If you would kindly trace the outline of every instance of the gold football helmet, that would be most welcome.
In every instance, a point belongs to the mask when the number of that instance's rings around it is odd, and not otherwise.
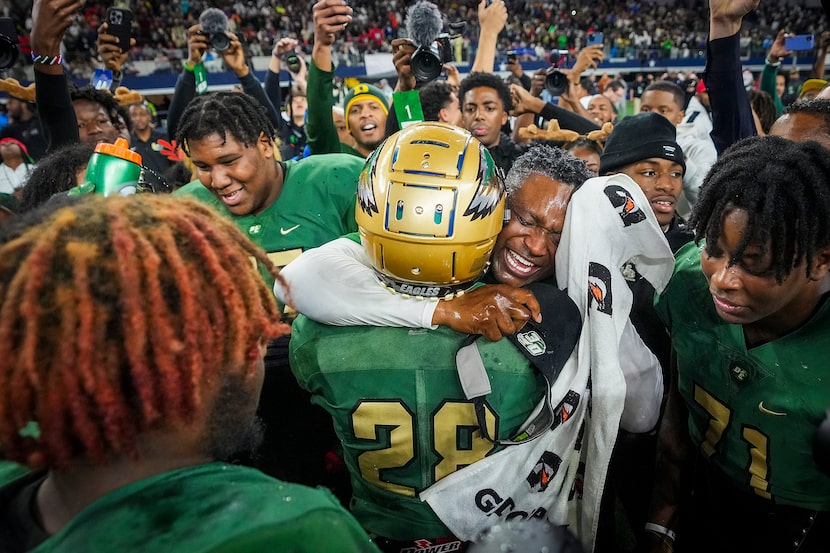
[[[360,176],[357,196],[356,217],[362,243],[382,281],[396,292],[418,297],[445,298],[468,288],[486,272],[495,239],[502,227],[505,191],[500,173],[486,148],[466,130],[439,123],[420,123],[409,126],[388,138],[369,158]]]

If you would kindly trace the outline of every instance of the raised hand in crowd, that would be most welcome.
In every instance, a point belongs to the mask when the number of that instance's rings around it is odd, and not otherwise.
[[[813,67],[812,77],[818,79],[824,79],[825,68],[825,64],[828,52],[830,49],[830,31],[823,31],[819,38],[818,50]]]
[[[65,32],[73,20],[72,16],[84,5],[84,0],[34,0],[32,12],[32,29],[30,37],[31,48],[33,53],[51,59],[61,56],[61,43]],[[37,72],[49,74],[63,74],[61,63],[51,63],[35,62],[34,67]]]
[[[206,34],[201,33],[202,28],[200,24],[192,25],[188,30],[188,55],[187,64],[194,66],[203,60],[205,54],[210,47],[209,38]]]
[[[352,8],[343,0],[319,0],[312,8],[314,27],[314,42],[312,54],[312,58],[316,66],[323,71],[332,71],[333,67],[331,55],[331,48],[338,33],[343,31],[352,19]]]
[[[511,84],[510,88],[513,105],[513,109],[510,115],[517,116],[529,113],[536,114],[540,113],[546,102],[539,97],[534,95],[523,87],[516,84]]]
[[[480,33],[477,53],[470,72],[492,72],[494,68],[496,50],[499,33],[503,30],[507,20],[507,10],[503,0],[494,0],[488,5],[486,0],[481,0],[478,5],[478,18],[480,26]]]
[[[399,38],[391,41],[393,53],[393,61],[398,75],[395,92],[414,90],[416,86],[416,79],[412,73],[410,64],[412,55],[416,49],[415,45],[411,40],[404,38]]]
[[[781,29],[777,34],[768,51],[767,60],[772,63],[776,63],[791,53],[786,47],[786,38],[789,36],[785,29]]]
[[[129,57],[129,51],[122,51],[120,47],[118,37],[108,33],[108,23],[104,22],[97,28],[97,38],[96,45],[98,54],[104,64],[104,68],[110,70],[113,74],[114,79],[120,80],[122,67],[127,61]],[[135,38],[130,38],[130,45],[134,46],[136,42]]]
[[[569,71],[569,79],[573,82],[579,83],[582,73],[590,69],[596,69],[604,58],[603,45],[599,45],[587,46],[581,49],[577,55],[576,61]]]
[[[457,68],[454,64],[446,63],[443,67],[446,78],[447,83],[451,85],[457,93],[460,87],[461,81],[460,73]]]
[[[710,0],[709,4],[710,12],[710,32],[709,41],[730,36],[739,32],[744,15],[745,16],[758,7],[760,0]]]
[[[289,37],[281,37],[275,44],[272,50],[271,58],[269,61],[269,70],[279,75],[282,65],[282,59],[284,55],[295,50],[299,42],[297,39]]]
[[[535,71],[531,79],[531,85],[529,90],[530,94],[536,97],[540,97],[542,92],[544,89],[548,68],[540,68]]]
[[[239,78],[243,78],[250,73],[250,67],[248,66],[244,50],[240,41],[236,34],[226,30],[226,34],[230,40],[230,45],[226,50],[219,52],[228,68]]]

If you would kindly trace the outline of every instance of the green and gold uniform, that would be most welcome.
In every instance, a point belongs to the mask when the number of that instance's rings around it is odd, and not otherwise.
[[[690,411],[689,428],[692,438],[700,447],[703,455],[739,487],[777,503],[824,511],[830,510],[830,478],[819,471],[812,458],[813,436],[830,402],[830,370],[826,359],[830,347],[830,305],[826,301],[805,325],[786,336],[750,349],[746,348],[742,326],[725,323],[716,313],[706,279],[700,269],[700,247],[689,244],[678,252],[675,271],[669,285],[657,302],[657,310],[669,328],[678,359],[679,389]]]
[[[283,161],[285,171],[282,189],[277,199],[260,214],[240,216],[231,214],[222,202],[197,180],[184,186],[173,194],[191,196],[214,207],[221,213],[231,218],[240,230],[266,251],[276,266],[281,267],[290,262],[306,249],[316,247],[357,229],[354,214],[358,178],[364,163],[361,158],[344,154],[330,154],[297,161]],[[270,286],[273,287],[273,277],[263,274]]]
[[[31,553],[73,553],[82,551],[222,553],[248,553],[258,551],[303,552],[316,553],[324,551],[378,552],[362,529],[329,492],[279,481],[252,469],[220,462],[170,471],[134,482],[105,495],[88,506],[62,529],[32,549]],[[15,542],[26,538],[14,534],[34,525],[31,508],[13,507],[16,497],[31,497],[45,474],[33,473],[23,477],[0,482],[0,538],[0,551],[18,551]],[[23,520],[13,518],[16,512]]]
[[[689,411],[688,429],[693,442],[699,447],[693,476],[695,493],[688,499],[688,507],[681,512],[676,551],[721,550],[767,552],[797,551],[804,553],[827,551],[830,535],[830,477],[821,472],[813,459],[813,439],[830,403],[830,371],[826,360],[830,345],[830,302],[824,301],[805,324],[785,336],[747,349],[742,326],[726,323],[715,310],[708,283],[700,268],[701,247],[691,243],[678,251],[673,279],[655,304],[658,312],[669,328],[677,359],[678,389]]]
[[[291,367],[300,383],[333,418],[336,433],[340,439],[353,487],[352,513],[369,532],[398,541],[449,536],[450,532],[417,495],[436,481],[498,450],[494,443],[481,436],[472,402],[465,398],[456,368],[455,355],[465,336],[443,327],[433,330],[381,327],[338,327],[323,325],[301,316],[294,322],[291,344]],[[544,381],[507,339],[496,342],[478,340],[478,347],[493,390],[487,397],[486,419],[490,435],[501,439],[512,437],[544,394]]]

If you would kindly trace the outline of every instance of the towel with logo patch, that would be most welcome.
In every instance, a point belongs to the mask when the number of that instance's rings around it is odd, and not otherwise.
[[[662,378],[659,365],[628,322],[633,297],[620,268],[629,261],[660,292],[672,274],[673,256],[647,200],[637,184],[624,174],[589,179],[572,197],[556,259],[557,281],[579,308],[583,321],[579,342],[550,390],[555,419],[549,430],[534,440],[509,447],[449,475],[419,494],[457,537],[470,541],[501,519],[536,517],[571,526],[589,552],[593,549],[599,507],[610,458],[619,427],[644,432],[656,423],[662,396]],[[641,375],[624,374],[621,362],[641,365]]]

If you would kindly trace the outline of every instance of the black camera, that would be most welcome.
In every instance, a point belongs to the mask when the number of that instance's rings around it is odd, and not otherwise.
[[[443,68],[443,64],[453,61],[451,38],[448,33],[440,33],[432,43],[420,46],[416,50],[411,56],[410,65],[413,76],[420,82],[425,82],[430,81],[436,78],[440,75]]]
[[[512,64],[517,62],[517,53],[512,50],[507,52],[507,62],[508,64]]]
[[[200,31],[200,34],[208,36],[209,43],[211,44],[211,47],[220,52],[227,50],[230,46],[231,41],[229,37],[223,32],[211,33]]]
[[[565,59],[568,52],[567,50],[553,50],[550,54],[550,58],[551,67],[548,68],[545,80],[545,89],[553,96],[560,96],[568,91],[569,87],[569,83],[567,75],[558,69],[561,64]]]
[[[285,61],[288,71],[294,73],[298,73],[301,69],[301,63],[300,59],[298,55],[293,53],[289,54],[285,57]]]
[[[228,21],[226,15],[220,10],[216,8],[206,8],[199,17],[199,23],[201,26],[200,34],[208,36],[209,42],[214,49],[220,52],[227,50],[230,46],[231,40],[227,34],[228,28]]]
[[[10,17],[0,17],[0,70],[4,70],[13,66],[19,58],[18,37],[14,22]]]

